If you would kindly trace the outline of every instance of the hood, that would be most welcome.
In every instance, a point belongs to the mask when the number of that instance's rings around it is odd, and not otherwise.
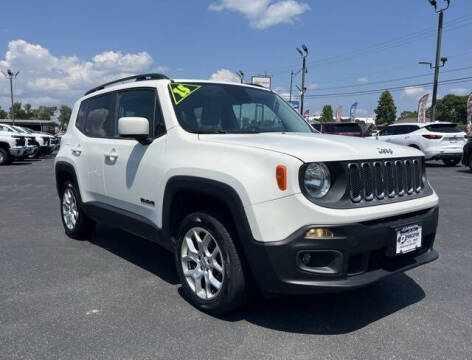
[[[304,162],[321,161],[333,161],[350,160],[392,158],[412,156],[422,156],[423,153],[415,149],[404,146],[396,145],[380,141],[374,141],[356,137],[343,136],[312,133],[258,133],[254,134],[209,134],[199,135],[199,140],[225,144],[263,149],[286,154],[297,158]]]

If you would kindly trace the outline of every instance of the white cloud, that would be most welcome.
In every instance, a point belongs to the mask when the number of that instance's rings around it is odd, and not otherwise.
[[[243,14],[249,21],[251,25],[256,28],[263,29],[282,23],[293,24],[298,18],[298,16],[311,9],[309,5],[295,0],[280,0],[276,1],[270,0],[219,0],[209,5],[209,10],[219,12],[225,10],[237,12]]]
[[[368,82],[368,78],[366,77],[361,77],[357,79],[357,82],[363,83],[367,83]]]
[[[290,95],[289,91],[284,88],[280,87],[276,87],[275,89],[272,89],[284,99],[288,101],[290,99]],[[292,92],[292,99],[294,99],[294,95]]]
[[[133,75],[137,73],[148,72],[154,69],[162,72],[168,68],[156,66],[152,57],[145,51],[137,53],[123,53],[119,51],[105,51],[94,56],[89,60],[84,60],[74,56],[58,56],[51,54],[49,50],[39,44],[31,44],[23,40],[15,40],[9,42],[7,51],[4,58],[0,60],[0,69],[5,70],[9,68],[15,71],[21,70],[15,82],[15,100],[25,103],[29,102],[35,105],[50,105],[64,103],[71,104],[87,90],[102,83],[121,77]],[[9,88],[5,86],[0,86],[0,99],[9,95]]]
[[[210,80],[218,81],[233,82],[239,83],[240,79],[238,75],[234,73],[227,69],[223,68],[214,73],[210,76]]]
[[[369,111],[365,109],[359,108],[357,108],[356,113],[358,115],[368,115],[369,113]]]
[[[450,94],[451,93],[455,95],[461,96],[466,95],[470,93],[470,89],[462,88],[454,88],[450,90]]]
[[[405,87],[404,89],[404,93],[406,96],[415,98],[419,96],[420,95],[424,95],[422,94],[426,93],[426,89],[422,87]]]

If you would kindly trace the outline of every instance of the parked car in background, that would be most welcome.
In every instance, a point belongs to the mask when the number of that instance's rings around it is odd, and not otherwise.
[[[12,160],[22,160],[26,154],[27,148],[25,145],[26,140],[24,136],[19,135],[12,130],[7,128],[0,124],[0,165],[10,164]]]
[[[34,131],[34,130],[24,127],[16,127],[23,131],[35,137],[37,144],[38,142],[39,149],[38,156],[42,156],[51,154],[51,153],[59,148],[59,140],[54,136],[47,133]]]
[[[472,138],[469,138],[468,142],[464,145],[463,150],[463,157],[462,161],[463,165],[468,166],[472,173]]]
[[[361,137],[363,136],[363,131],[360,125],[356,123],[320,123],[312,125],[314,128],[322,133],[328,134],[341,135]]]
[[[454,123],[446,122],[434,122],[430,123],[409,123],[393,124],[386,127],[374,138],[383,141],[412,147],[421,150],[425,155],[426,160],[442,160],[446,166],[455,166],[460,162],[463,154],[463,148],[466,141],[465,133]]]

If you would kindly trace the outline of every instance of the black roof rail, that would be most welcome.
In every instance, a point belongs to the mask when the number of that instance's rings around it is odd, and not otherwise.
[[[157,73],[149,73],[145,74],[141,74],[127,77],[115,80],[98,86],[87,91],[85,94],[86,95],[90,94],[99,90],[101,90],[108,86],[122,82],[132,80],[139,81],[150,80],[154,80],[169,79],[166,75]]]

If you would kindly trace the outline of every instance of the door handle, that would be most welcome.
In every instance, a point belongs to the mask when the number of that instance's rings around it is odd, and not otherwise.
[[[106,158],[113,162],[118,158],[118,153],[114,150],[116,149],[113,149],[109,152],[104,154]]]

